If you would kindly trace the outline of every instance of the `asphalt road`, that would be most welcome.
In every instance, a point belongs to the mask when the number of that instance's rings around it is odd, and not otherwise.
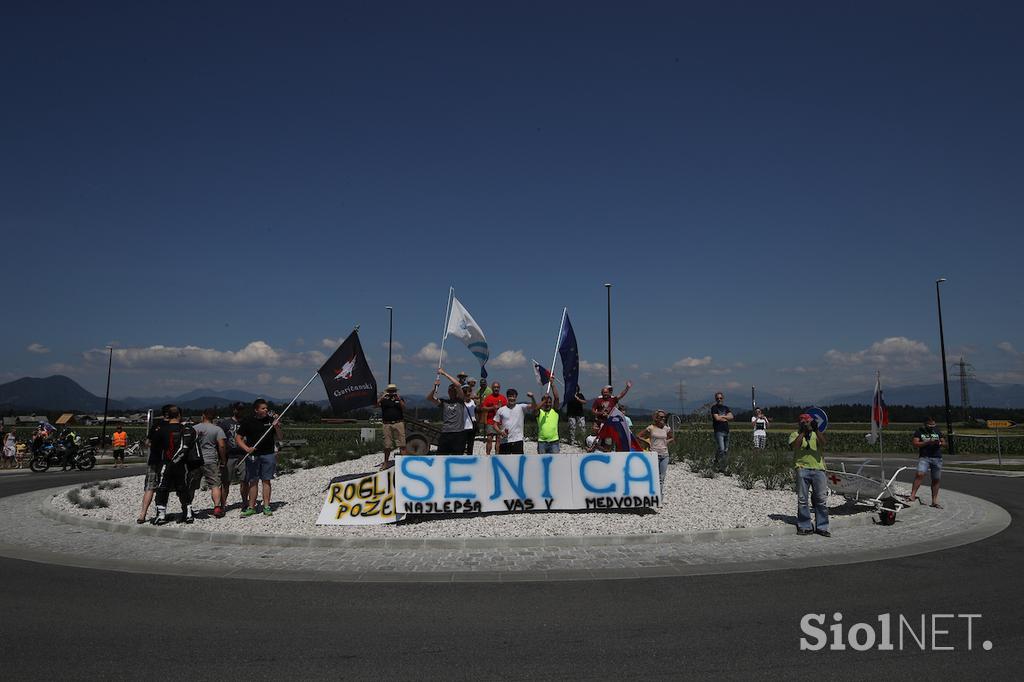
[[[802,570],[625,581],[498,584],[328,584],[189,578],[95,571],[0,559],[0,659],[5,678],[172,678],[215,675],[228,679],[289,675],[371,676],[398,679],[598,678],[659,677],[791,678],[798,675],[843,679],[967,679],[1018,674],[1024,664],[1024,582],[1021,578],[1024,536],[1021,523],[1023,479],[946,474],[946,486],[996,502],[1009,511],[1015,522],[1004,532],[980,542],[950,550],[889,561]],[[972,620],[972,650],[967,650],[967,619],[939,619],[937,645],[955,647],[954,651],[924,651],[905,633],[901,652],[897,627],[893,632],[894,651],[799,651],[801,617],[809,613],[827,613],[824,629],[833,624],[838,611],[846,628],[863,621],[880,630],[878,615],[905,616],[920,631],[921,614],[927,616],[930,648],[932,614],[981,614]],[[0,497],[83,479],[111,477],[112,470],[86,473],[0,476]]]

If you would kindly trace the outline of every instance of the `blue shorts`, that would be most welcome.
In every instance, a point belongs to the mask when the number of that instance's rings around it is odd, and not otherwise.
[[[246,477],[248,481],[269,481],[273,479],[276,469],[276,454],[271,454],[257,455],[253,454],[246,461]]]
[[[560,454],[560,445],[559,441],[538,441],[538,454]]]
[[[930,473],[932,481],[940,480],[942,468],[942,456],[939,457],[920,457],[917,466],[917,472],[921,474]]]

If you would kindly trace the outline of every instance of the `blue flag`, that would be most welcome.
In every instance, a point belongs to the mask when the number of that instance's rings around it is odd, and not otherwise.
[[[579,369],[579,354],[575,334],[567,314],[566,314],[563,328],[558,344],[558,352],[561,360],[563,377],[564,395],[563,403],[568,403],[575,395],[578,389]]]

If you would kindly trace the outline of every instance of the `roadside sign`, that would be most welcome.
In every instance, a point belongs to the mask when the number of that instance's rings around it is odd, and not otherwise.
[[[806,414],[810,415],[815,420],[817,431],[819,432],[823,432],[827,429],[829,422],[827,415],[821,408],[816,407],[807,408]]]
[[[1016,422],[1008,420],[986,420],[986,424],[987,428],[992,429],[1006,429],[1015,427],[1017,425]]]

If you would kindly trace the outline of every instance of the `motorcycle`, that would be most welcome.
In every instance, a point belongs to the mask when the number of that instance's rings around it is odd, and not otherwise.
[[[67,451],[70,446],[60,443],[44,443],[38,451],[34,453],[29,465],[30,469],[34,472],[45,472],[52,466],[64,466]],[[91,470],[96,464],[96,457],[94,448],[90,446],[78,448],[73,452],[71,461],[74,467],[82,471]]]

